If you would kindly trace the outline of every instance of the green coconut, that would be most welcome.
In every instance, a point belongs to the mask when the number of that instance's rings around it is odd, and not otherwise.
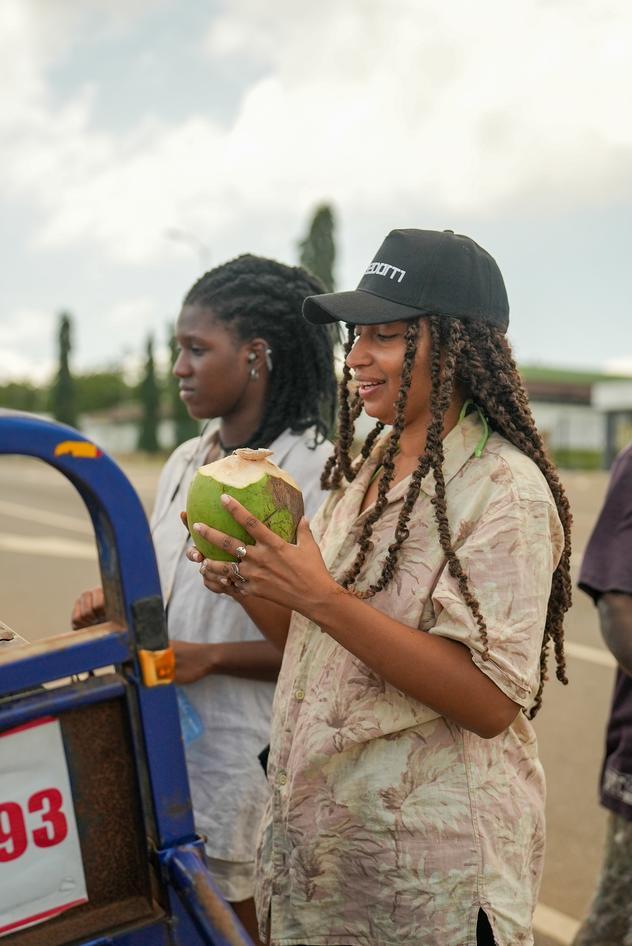
[[[198,521],[236,538],[242,545],[252,545],[255,541],[233,518],[220,502],[222,493],[232,496],[276,534],[286,541],[295,543],[297,527],[304,512],[302,492],[292,477],[269,460],[273,452],[263,449],[240,448],[224,458],[199,468],[188,491],[186,512],[190,529]],[[192,532],[192,538],[196,547],[206,558],[223,561],[234,561],[234,557]]]

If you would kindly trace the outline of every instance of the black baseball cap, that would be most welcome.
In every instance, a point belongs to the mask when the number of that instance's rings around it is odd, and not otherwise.
[[[320,323],[342,321],[354,324],[379,324],[409,319],[422,315],[434,315],[485,321],[506,333],[509,317],[509,305],[502,274],[493,257],[470,238],[450,230],[436,231],[413,229],[397,229],[389,233],[366,270],[356,290],[308,296],[303,303],[303,315],[309,322]]]

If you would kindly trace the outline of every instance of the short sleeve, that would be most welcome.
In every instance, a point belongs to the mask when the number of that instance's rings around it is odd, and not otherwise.
[[[632,594],[632,450],[628,449],[617,458],[613,467],[605,501],[586,548],[581,567],[578,584],[580,588],[597,600],[602,593],[613,592]]]
[[[429,632],[462,642],[469,647],[474,664],[515,702],[525,708],[531,705],[539,685],[541,649],[553,574],[561,555],[564,539],[561,525],[554,503],[544,500],[522,499],[514,495],[503,497],[490,505],[463,543],[456,550],[470,590],[477,601],[486,627],[488,642],[488,658],[482,658],[484,647],[479,627],[459,587],[458,582],[445,567],[431,596],[436,620]]]

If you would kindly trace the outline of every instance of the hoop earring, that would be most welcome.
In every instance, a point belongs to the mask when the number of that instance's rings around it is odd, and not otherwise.
[[[252,367],[250,370],[250,377],[252,380],[256,380],[260,377],[259,371],[256,367]]]

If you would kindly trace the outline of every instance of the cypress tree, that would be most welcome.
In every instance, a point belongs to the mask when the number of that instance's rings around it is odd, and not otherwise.
[[[174,447],[195,436],[199,433],[199,426],[198,421],[191,417],[187,410],[185,405],[180,396],[178,380],[170,370],[167,383],[168,393],[174,425]],[[173,368],[178,354],[177,343],[173,329],[169,327],[170,368]]]
[[[78,427],[78,417],[75,385],[70,369],[69,358],[72,347],[72,326],[70,313],[62,312],[59,317],[58,343],[59,353],[59,367],[50,392],[50,405],[54,418],[60,422],[74,427]]]
[[[150,334],[147,340],[146,347],[146,356],[144,376],[139,386],[139,397],[142,408],[142,415],[140,425],[138,441],[138,449],[152,454],[159,450],[158,435],[158,426],[160,399],[160,392],[156,376],[153,348],[153,338]]]
[[[299,242],[300,262],[303,266],[322,281],[328,291],[333,291],[335,284],[333,272],[335,260],[334,228],[335,224],[332,208],[326,203],[316,208],[306,237]]]

